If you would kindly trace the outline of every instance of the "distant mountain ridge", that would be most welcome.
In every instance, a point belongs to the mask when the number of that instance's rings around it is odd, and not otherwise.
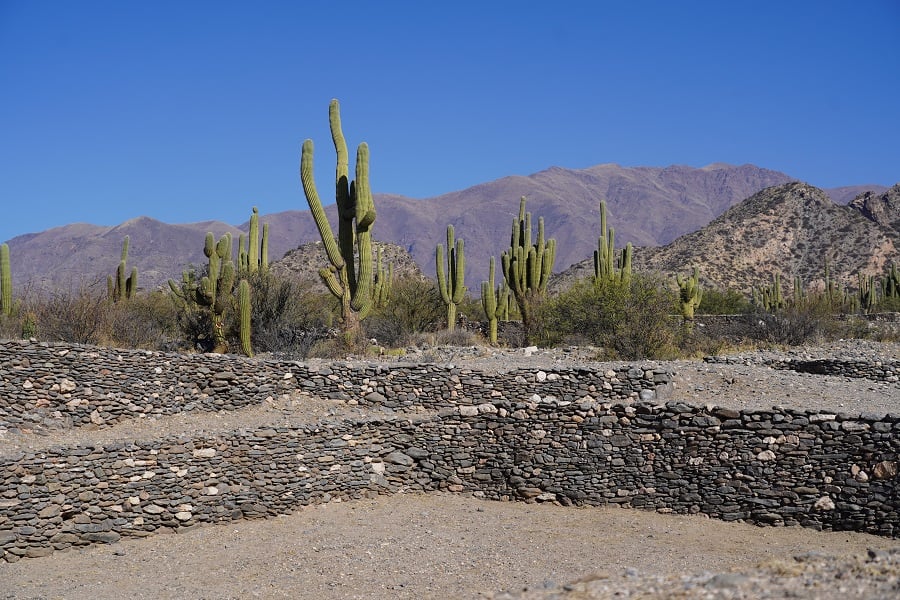
[[[509,244],[510,228],[522,195],[528,197],[527,209],[536,217],[544,217],[547,236],[559,240],[555,271],[559,272],[590,256],[597,243],[600,199],[606,200],[610,224],[615,227],[617,245],[660,246],[699,229],[737,203],[766,188],[794,181],[789,175],[749,165],[712,164],[702,168],[682,166],[656,167],[624,167],[613,164],[603,164],[580,170],[553,167],[529,176],[512,176],[424,200],[386,194],[374,194],[378,215],[373,229],[376,240],[393,243],[407,250],[426,274],[434,275],[434,248],[445,239],[446,226],[451,223],[466,246],[466,286],[475,291],[486,276],[491,255],[498,257]],[[75,224],[10,239],[15,286],[67,286],[105,282],[106,275],[115,271],[124,235],[132,237],[129,264],[139,268],[141,288],[150,289],[164,285],[167,278],[178,278],[184,266],[206,262],[202,252],[204,232],[241,234],[249,225],[234,226],[216,221],[171,225],[146,217],[139,217],[113,227]],[[261,215],[261,221],[270,223],[270,261],[278,260],[288,251],[320,238],[308,209]],[[844,203],[850,191],[868,190],[877,195],[887,190],[882,186],[852,186],[835,190]],[[335,206],[325,207],[335,226]],[[306,205],[298,186],[297,205]]]

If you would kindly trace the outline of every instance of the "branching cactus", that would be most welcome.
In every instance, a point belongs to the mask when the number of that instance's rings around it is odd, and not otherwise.
[[[258,208],[253,206],[247,238],[242,234],[239,238],[239,269],[241,273],[265,273],[268,268],[268,249],[269,227],[268,223],[263,224],[261,241],[259,231],[259,217]]]
[[[882,298],[887,299],[900,298],[900,271],[893,262],[887,275],[881,280],[881,286]]]
[[[303,143],[300,170],[302,186],[328,257],[329,267],[321,269],[319,273],[329,290],[340,302],[342,328],[347,338],[360,338],[360,321],[368,315],[373,306],[373,262],[371,229],[376,217],[376,213],[369,184],[369,151],[366,143],[361,143],[357,149],[355,180],[350,184],[347,146],[341,127],[339,104],[337,100],[332,100],[329,109],[330,128],[337,157],[336,176],[336,201],[338,212],[338,233],[336,241],[315,185],[313,171],[313,142],[309,138]],[[354,258],[354,246],[357,251],[358,259]]]
[[[467,290],[464,284],[464,271],[465,267],[464,250],[464,243],[462,238],[454,240],[454,229],[452,225],[447,225],[447,248],[446,271],[445,269],[444,246],[439,243],[436,249],[436,273],[438,285],[442,299],[447,306],[447,328],[450,332],[455,329],[458,305],[463,299]]]
[[[12,284],[10,258],[9,245],[5,243],[0,246],[0,314],[9,317],[12,312]]]
[[[228,348],[225,327],[225,313],[231,304],[235,281],[235,267],[232,258],[232,239],[229,233],[224,234],[217,243],[213,234],[208,232],[205,239],[204,252],[208,259],[208,268],[207,275],[201,278],[196,294],[196,299],[198,304],[209,308],[214,344],[214,353],[226,353]]]
[[[600,201],[601,233],[598,239],[598,249],[594,251],[594,282],[618,280],[626,280],[630,278],[632,273],[632,262],[633,248],[630,242],[623,248],[617,273],[614,239],[615,233],[613,228],[607,226],[607,213],[605,201]]]
[[[495,258],[492,256],[490,260],[489,273],[489,281],[482,282],[481,287],[481,300],[483,309],[488,322],[488,328],[489,340],[491,344],[496,344],[498,335],[498,320],[499,306],[498,304],[499,290],[495,291]]]
[[[138,271],[136,267],[133,267],[130,274],[126,276],[127,268],[127,262],[130,240],[130,236],[126,235],[123,242],[123,246],[120,261],[118,265],[115,279],[111,276],[107,276],[107,287],[108,297],[110,301],[115,302],[133,298],[136,292],[138,285]]]
[[[530,335],[533,323],[534,312],[545,294],[555,258],[556,244],[555,239],[544,240],[544,218],[539,219],[538,226],[537,241],[532,245],[532,225],[531,213],[525,212],[526,199],[522,196],[518,218],[513,220],[510,248],[504,251],[501,257],[503,275],[515,299],[520,311],[526,335]]]
[[[702,301],[702,290],[699,280],[699,269],[695,266],[691,277],[684,277],[678,273],[676,276],[676,282],[679,288],[679,300],[682,316],[687,327],[692,329],[695,311]]]
[[[868,276],[858,273],[858,293],[859,307],[860,311],[866,314],[873,311],[877,303],[876,292],[877,288],[874,277],[870,275]]]
[[[772,284],[753,288],[753,301],[756,306],[767,312],[776,312],[784,308],[785,305],[782,290],[780,273],[776,272],[773,276],[773,280]]]

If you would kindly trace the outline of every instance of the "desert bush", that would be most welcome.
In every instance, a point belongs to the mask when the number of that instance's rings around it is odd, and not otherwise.
[[[419,333],[436,331],[443,326],[447,311],[435,282],[417,277],[405,277],[394,282],[388,303],[384,306],[376,308],[362,323],[367,338],[375,338],[380,345],[388,347],[398,347],[408,343],[407,339]]]
[[[256,273],[247,277],[250,286],[251,308],[251,337],[254,351],[275,353],[282,357],[306,358],[316,342],[328,336],[335,319],[336,304],[331,295],[317,291],[309,284],[278,277],[270,273]],[[235,310],[230,313],[227,324],[229,347],[239,347],[239,312]]]
[[[179,334],[177,309],[170,300],[167,293],[155,291],[145,294],[139,294],[133,297],[108,306],[108,315],[103,342],[108,345],[119,347],[169,351],[177,349],[179,345]]]
[[[540,312],[542,325],[540,335],[542,343],[557,344],[564,343],[587,344],[604,347],[608,358],[634,359],[649,358],[666,359],[676,355],[680,325],[672,316],[678,312],[676,295],[661,277],[636,274],[624,281],[610,280],[596,282],[588,280],[580,281],[567,291],[544,303]]]
[[[34,315],[34,332],[36,337],[43,340],[88,344],[101,344],[108,336],[111,306],[106,298],[105,289],[100,293],[88,285],[82,285],[73,291],[63,289],[52,291],[41,297],[35,296],[26,300],[23,309]]]
[[[747,295],[739,291],[731,289],[726,289],[722,290],[715,288],[708,288],[703,290],[703,294],[700,305],[697,310],[697,314],[715,315],[738,314],[745,314],[753,311],[753,307]]]

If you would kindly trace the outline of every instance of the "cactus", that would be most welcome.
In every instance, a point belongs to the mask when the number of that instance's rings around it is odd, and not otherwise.
[[[757,287],[753,287],[753,301],[756,306],[767,312],[776,312],[782,309],[785,305],[782,292],[780,272],[773,275],[773,283],[769,285]]]
[[[137,290],[138,284],[138,271],[136,267],[133,267],[130,274],[126,277],[128,252],[131,237],[126,235],[123,241],[123,244],[120,261],[117,267],[115,279],[111,275],[107,277],[107,287],[108,299],[112,302],[118,302],[124,300],[133,298]]]
[[[886,276],[881,281],[881,294],[883,299],[900,298],[900,271],[895,264],[892,263],[890,270]]]
[[[7,317],[11,315],[12,311],[12,286],[9,245],[5,243],[0,246],[0,314]]]
[[[235,287],[236,271],[232,255],[232,239],[230,234],[226,233],[217,242],[212,232],[208,232],[205,238],[204,253],[208,260],[206,275],[198,281],[192,272],[188,271],[183,272],[180,286],[170,279],[169,286],[176,300],[183,309],[189,310],[195,307],[200,307],[208,310],[212,328],[213,352],[220,353],[227,352],[228,347],[225,328],[225,313],[233,303],[233,294]]]
[[[250,221],[249,232],[246,238],[243,234],[239,236],[239,270],[242,274],[247,273],[251,274],[259,272],[264,273],[268,271],[268,247],[269,227],[268,223],[263,224],[261,241],[259,233],[259,217],[258,208],[253,206]]]
[[[245,279],[241,279],[239,286],[239,305],[240,327],[240,340],[242,352],[249,357],[253,355],[251,341],[251,314],[250,287],[249,282]]]
[[[447,225],[447,270],[445,274],[444,259],[444,248],[442,244],[438,244],[436,251],[436,273],[439,290],[442,298],[447,307],[447,329],[452,332],[455,328],[457,309],[458,305],[463,299],[467,290],[464,284],[464,271],[465,267],[464,250],[464,243],[461,238],[454,241],[454,229],[452,225]]]
[[[377,261],[373,291],[373,302],[375,308],[382,308],[388,305],[392,291],[393,277],[393,263],[389,263],[387,271],[383,270],[382,259],[383,248],[378,246],[377,253]]]
[[[700,304],[702,300],[702,289],[699,282],[699,269],[694,266],[692,276],[688,278],[683,277],[679,274],[676,275],[676,282],[679,288],[679,301],[683,319],[684,322],[688,328],[692,328],[695,310]]]
[[[632,262],[633,248],[631,243],[626,244],[622,251],[621,257],[619,261],[619,273],[616,272],[616,266],[614,242],[615,229],[607,227],[606,201],[600,201],[601,233],[598,239],[598,249],[593,252],[594,264],[594,281],[598,282],[617,279],[623,281],[630,278],[632,271]]]
[[[336,201],[338,212],[338,235],[336,240],[326,216],[314,182],[313,167],[313,142],[309,139],[303,142],[300,169],[302,186],[328,257],[329,267],[320,269],[319,273],[329,290],[340,302],[342,328],[347,339],[360,338],[360,321],[368,315],[373,306],[373,269],[371,229],[376,217],[376,213],[369,185],[369,151],[366,143],[361,143],[357,148],[356,179],[349,184],[348,150],[342,131],[338,100],[332,100],[329,109],[329,119],[332,138],[337,156],[336,179]],[[354,266],[354,245],[358,250],[358,264]]]
[[[482,282],[481,287],[481,299],[483,310],[488,321],[489,335],[489,340],[491,344],[497,344],[498,328],[498,315],[499,311],[498,298],[500,294],[498,289],[495,293],[495,258],[492,256],[490,260],[489,273],[489,281]]]
[[[857,291],[860,311],[866,314],[874,310],[877,302],[875,281],[873,276],[868,276],[858,273],[858,291]]]
[[[532,321],[536,307],[543,299],[552,270],[555,257],[556,243],[555,239],[544,240],[544,218],[539,218],[537,240],[535,244],[531,243],[532,236],[531,213],[525,212],[526,198],[522,197],[520,201],[519,217],[513,220],[510,248],[504,251],[501,257],[503,275],[515,299],[521,315],[526,335],[531,335]]]
[[[795,276],[793,284],[793,303],[795,307],[800,307],[805,306],[806,302],[806,296],[805,292],[800,276]]]

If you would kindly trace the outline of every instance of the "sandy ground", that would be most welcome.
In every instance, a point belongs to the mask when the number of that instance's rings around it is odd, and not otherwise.
[[[666,515],[622,508],[567,508],[553,505],[491,502],[463,496],[437,495],[404,495],[308,507],[290,516],[200,528],[178,534],[165,534],[0,565],[0,598],[33,599],[289,598],[300,599],[351,599],[484,598],[497,591],[549,587],[585,577],[621,580],[623,585],[638,576],[747,568],[769,561],[790,561],[794,555],[815,551],[830,554],[863,553],[869,548],[890,548],[898,542],[864,534],[823,532],[794,528],[762,528],[745,524],[720,522],[701,516]]]

